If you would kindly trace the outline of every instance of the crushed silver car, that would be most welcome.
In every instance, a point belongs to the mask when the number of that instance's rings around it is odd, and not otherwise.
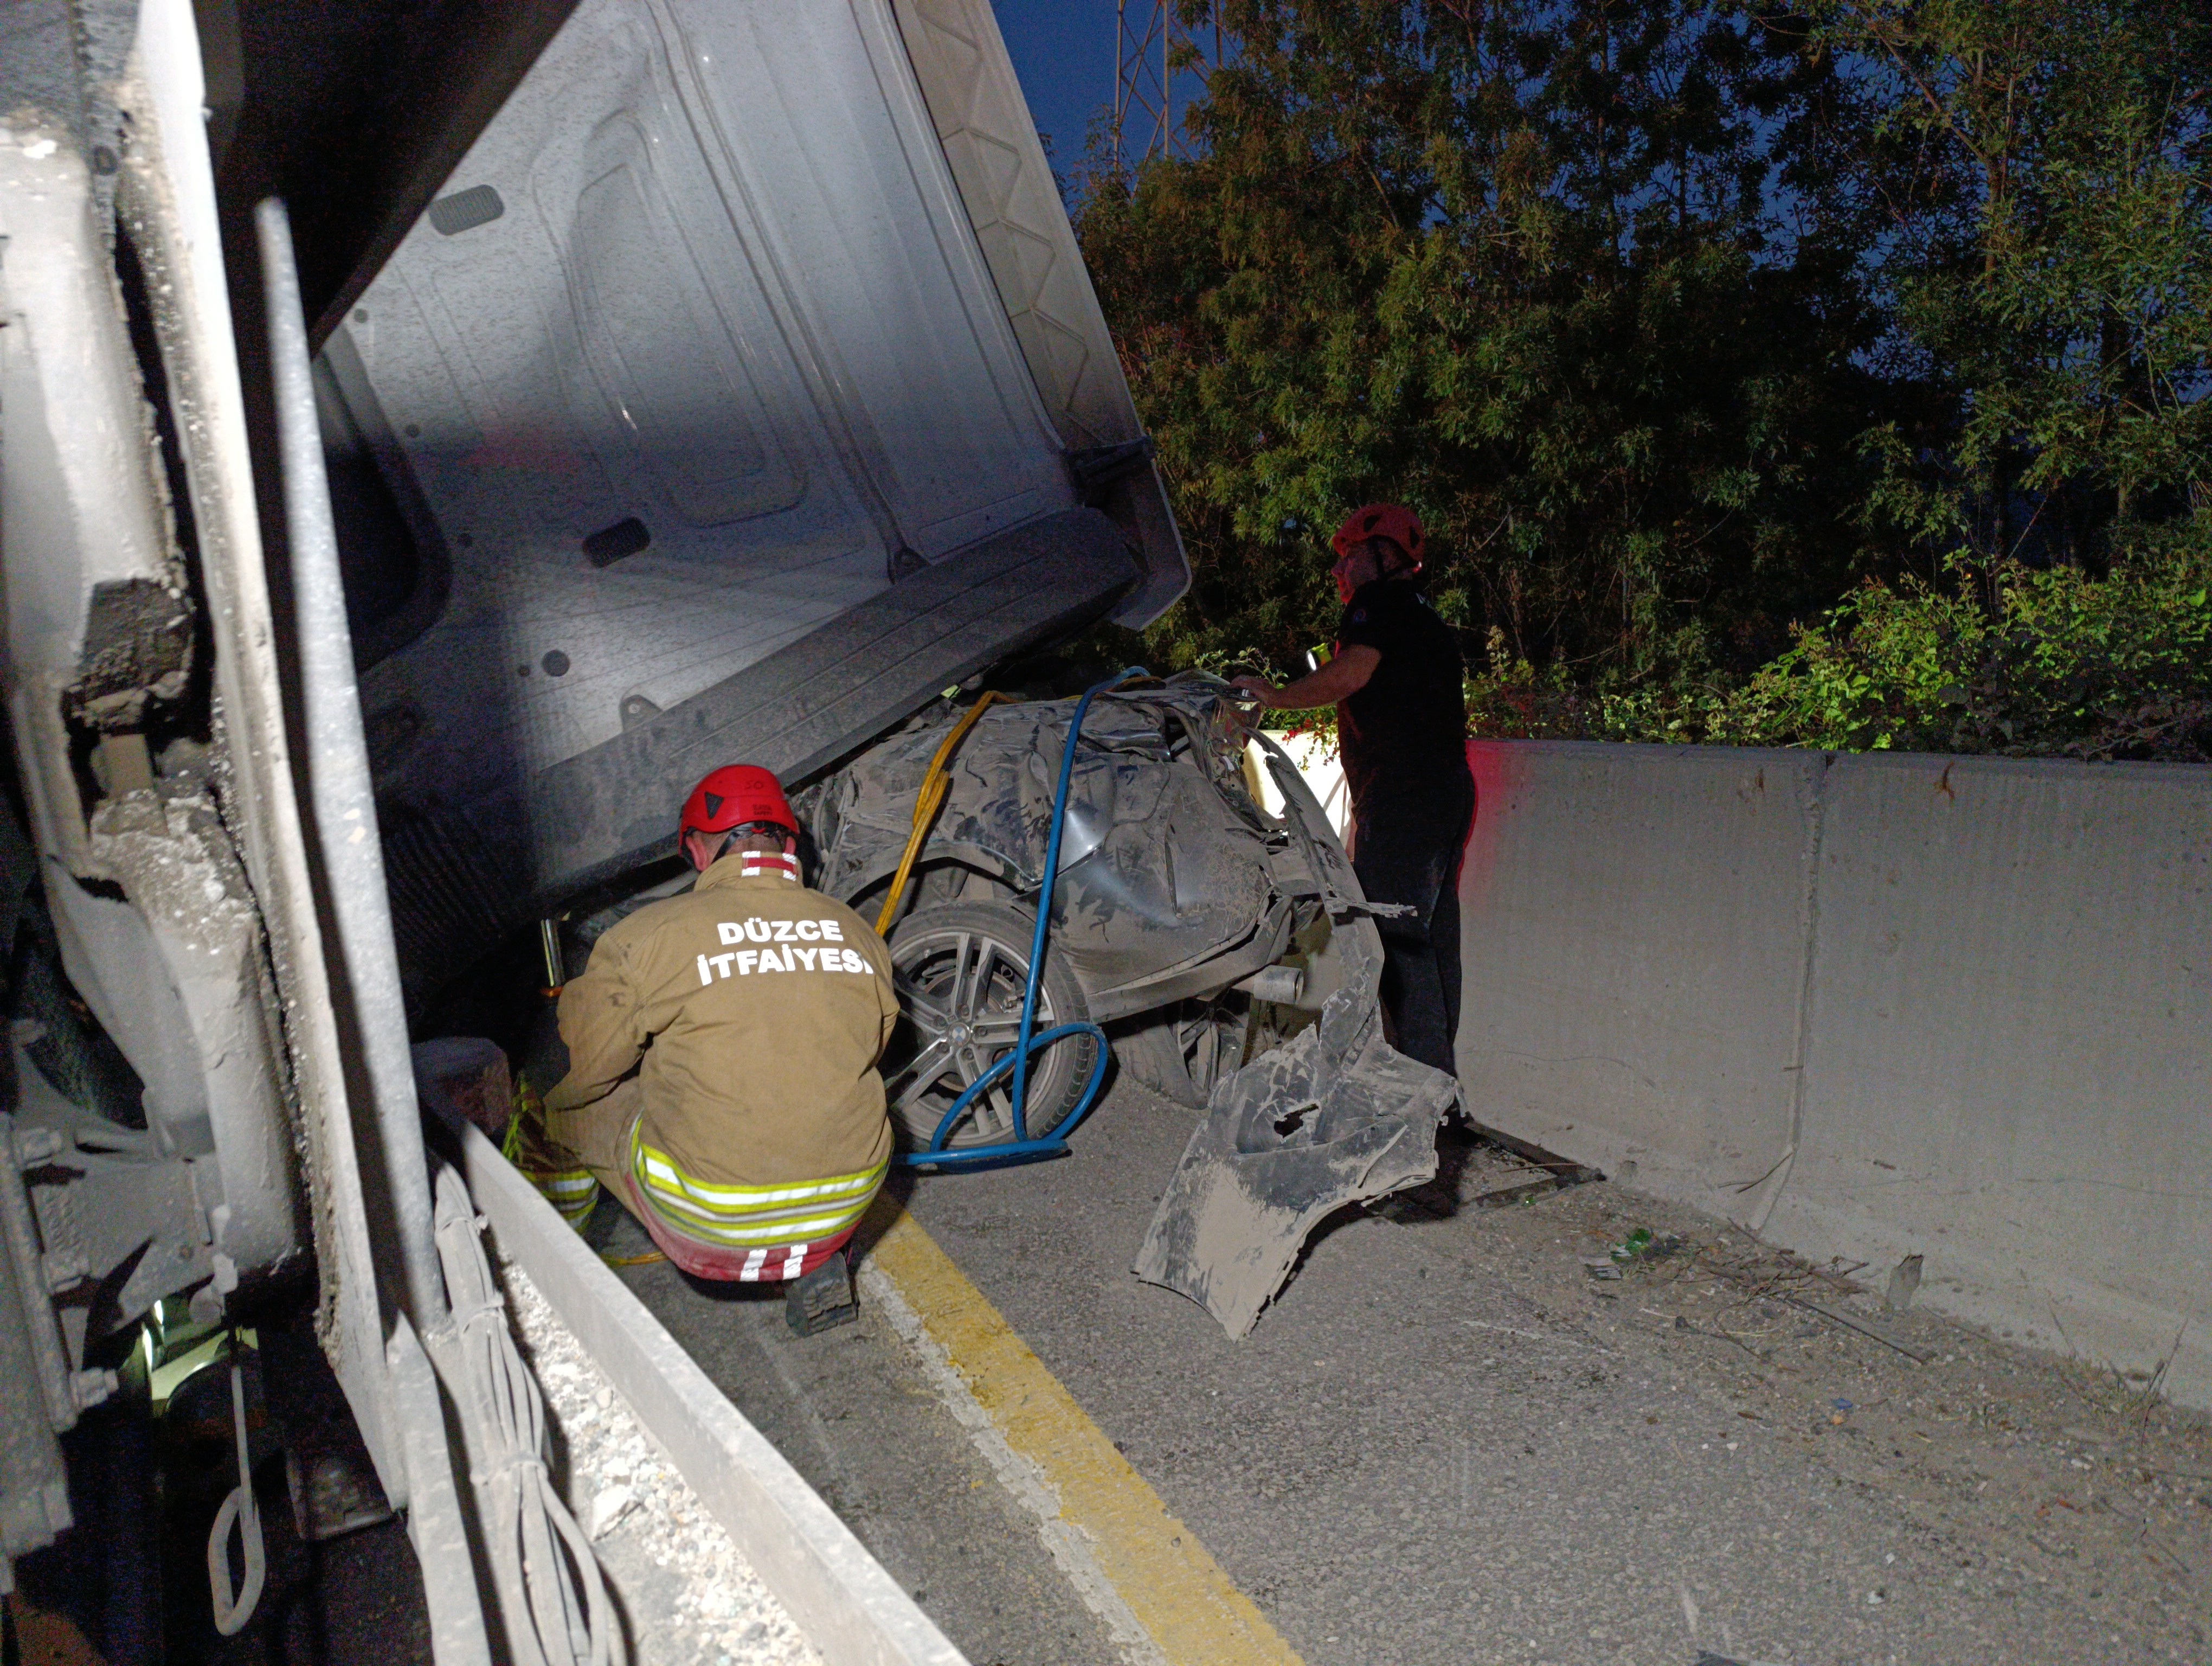
[[[1074,765],[1038,1023],[1111,1025],[1122,1064],[1173,1099],[1200,1106],[1223,1069],[1240,1065],[1254,1019],[1273,1022],[1267,1007],[1296,1013],[1307,963],[1328,958],[1314,947],[1324,890],[1288,832],[1270,824],[1243,777],[1243,729],[1215,684],[1183,681],[1101,698],[1090,709]],[[945,1105],[1010,1045],[1022,998],[1061,751],[1073,701],[994,705],[961,741],[949,764],[949,789],[887,933],[910,1025],[887,1074],[895,1118],[917,1145],[928,1141]],[[950,705],[922,715],[799,797],[820,855],[817,885],[876,918],[904,849],[925,774],[959,713]],[[1031,1091],[1030,1125],[1046,1126],[1071,1104],[1090,1069],[1089,1041],[1061,1046]],[[957,1147],[1006,1139],[1009,1107],[1001,1093],[952,1134]]]
[[[1457,1092],[1450,1078],[1403,1058],[1384,1039],[1377,997],[1381,947],[1347,858],[1296,769],[1261,738],[1285,807],[1279,818],[1262,809],[1244,725],[1219,682],[1190,675],[1105,695],[1092,704],[1078,743],[1036,1018],[1039,1028],[1086,1020],[1107,1027],[1121,1065],[1167,1097],[1206,1110],[1139,1256],[1139,1274],[1194,1296],[1241,1335],[1280,1284],[1307,1231],[1330,1209],[1415,1183],[1434,1173],[1436,1126]],[[1016,1043],[1058,775],[1074,701],[994,705],[960,741],[948,764],[948,790],[901,896],[886,909],[931,763],[961,714],[950,702],[921,714],[798,798],[817,852],[817,886],[890,923],[888,938],[906,1019],[884,1068],[893,1116],[913,1149],[926,1150],[956,1099]],[[1080,1099],[1097,1043],[1079,1036],[1039,1057],[1024,1118],[1031,1134],[1055,1125]],[[1012,1096],[1001,1087],[978,1097],[944,1143],[962,1150],[1015,1137]]]

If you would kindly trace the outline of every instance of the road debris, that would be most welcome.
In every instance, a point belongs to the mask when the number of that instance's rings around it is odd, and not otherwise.
[[[1893,1313],[1903,1312],[1909,1308],[1921,1281],[1923,1267],[1923,1256],[1916,1254],[1905,1257],[1892,1273],[1885,1296],[1885,1307]]]
[[[1188,1295],[1211,1311],[1232,1339],[1245,1336],[1285,1280],[1310,1231],[1334,1209],[1415,1187],[1437,1172],[1437,1128],[1460,1096],[1455,1079],[1397,1052],[1386,1039],[1378,995],[1383,961],[1381,941],[1348,860],[1295,771],[1268,742],[1285,806],[1284,822],[1325,886],[1343,983],[1324,1001],[1318,1021],[1214,1084],[1206,1109],[1161,1198],[1132,1268],[1139,1278]]]
[[[1457,1092],[1450,1079],[1396,1052],[1385,1043],[1371,988],[1380,952],[1352,987],[1332,995],[1321,1021],[1220,1083],[1164,1194],[1133,1268],[1139,1277],[1189,1296],[1212,1312],[1232,1339],[1244,1336],[1282,1285],[1313,1226],[1335,1208],[1414,1185],[1436,1171],[1436,1127]]]
[[[630,1511],[636,1502],[635,1496],[628,1486],[617,1485],[601,1489],[592,1499],[587,1517],[587,1535],[595,1541],[602,1537]]]
[[[1778,1298],[1792,1305],[1845,1327],[1882,1344],[1920,1365],[1926,1365],[1929,1356],[1886,1334],[1873,1325],[1848,1315],[1782,1292]]]

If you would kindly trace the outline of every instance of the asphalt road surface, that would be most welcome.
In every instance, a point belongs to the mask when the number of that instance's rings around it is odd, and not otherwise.
[[[912,1214],[1310,1666],[1504,1662],[1692,1666],[1704,1657],[1799,1666],[2212,1661],[2212,1433],[2106,1375],[1968,1331],[1917,1309],[1900,1315],[1715,1221],[1596,1183],[1478,1207],[1477,1195],[1511,1195],[1516,1164],[1487,1147],[1452,1141],[1447,1177],[1409,1205],[1333,1222],[1249,1338],[1232,1344],[1201,1309],[1126,1270],[1192,1116],[1125,1085],[1079,1132],[1069,1159],[918,1183]],[[788,1335],[777,1301],[713,1296],[662,1266],[623,1275],[979,1666],[1125,1658],[884,1316],[811,1340]],[[1654,1245],[1620,1265],[1607,1253],[1641,1226]],[[1814,1310],[1869,1323],[1925,1363]]]

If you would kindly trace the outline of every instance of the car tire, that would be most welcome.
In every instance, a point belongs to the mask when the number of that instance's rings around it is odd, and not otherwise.
[[[1205,1109],[1216,1082],[1242,1065],[1251,1015],[1249,1004],[1237,995],[1182,1000],[1146,1015],[1141,1026],[1121,1036],[1116,1044],[1116,1057],[1133,1076],[1160,1097],[1188,1109]]]
[[[890,1113],[908,1149],[924,1149],[956,1097],[1014,1046],[1029,965],[1035,915],[1012,903],[960,902],[915,909],[895,925],[888,939],[902,1017],[881,1067]],[[1043,1137],[1074,1109],[1095,1066],[1099,1044],[1095,1037],[1077,1035],[1032,1055],[1024,1120],[1030,1138]],[[975,1104],[946,1142],[953,1149],[997,1143],[1012,1137],[1011,1073]],[[1036,1032],[1089,1017],[1082,990],[1064,960],[1048,947],[1034,1026]]]

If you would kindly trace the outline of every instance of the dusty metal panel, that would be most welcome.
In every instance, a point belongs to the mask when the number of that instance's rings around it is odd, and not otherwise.
[[[991,287],[918,100],[901,100],[904,52],[874,9],[807,0],[738,8],[677,0],[587,0],[570,18],[353,310],[341,331],[452,553],[452,596],[438,624],[366,679],[369,710],[404,699],[456,738],[455,756],[510,755],[533,774],[619,733],[625,699],[674,706],[884,588],[902,571],[1076,502],[1054,434]]]
[[[71,762],[70,692],[84,677],[94,602],[104,587],[152,586],[182,607],[184,575],[169,546],[167,502],[118,295],[106,233],[93,210],[90,168],[59,123],[21,122],[0,133],[0,232],[9,240],[0,265],[0,304],[11,326],[0,333],[0,440],[8,464],[0,475],[0,513],[9,568],[6,601],[9,713],[38,845],[81,874],[94,875],[80,789]]]
[[[227,1292],[243,1271],[266,1271],[299,1252],[307,1237],[284,1089],[289,1073],[276,1021],[277,994],[269,968],[261,916],[212,798],[203,794],[162,797],[144,790],[107,800],[93,817],[93,853],[119,881],[146,922],[154,964],[141,969],[173,988],[189,1041],[208,1144],[204,1160],[217,1183],[200,1186],[210,1214],[210,1259],[217,1286]]]
[[[421,632],[367,669],[362,686],[410,990],[464,967],[531,908],[658,852],[684,785],[733,749],[793,774],[819,767],[981,665],[1182,577],[1181,556],[1156,483],[1142,467],[1087,490],[1106,512],[1082,511],[1066,449],[1136,437],[1136,421],[1047,173],[1030,172],[1017,221],[1035,221],[1065,270],[1009,315],[1011,277],[979,235],[895,16],[879,0],[787,0],[736,8],[690,0],[584,0],[510,96],[327,344],[324,390],[396,504],[383,536],[409,539],[446,589],[441,607],[397,611]],[[994,30],[989,125],[1034,142]],[[1087,365],[1047,344],[1080,335]],[[1018,584],[1001,573],[1010,547],[1027,566]]]
[[[166,1157],[161,1133],[124,1129],[66,1098],[19,1048],[14,1060],[17,1098],[14,1114],[19,1135],[53,1147],[50,1159],[34,1166],[35,1183],[27,1188],[40,1250],[58,1277],[70,1280],[95,1273],[124,1274],[91,1302],[75,1302],[59,1311],[70,1359],[83,1359],[88,1343],[103,1341],[143,1316],[154,1302],[206,1282],[213,1270],[205,1209],[195,1193],[191,1164]]]
[[[456,1443],[448,1437],[448,1410],[430,1359],[404,1314],[397,1315],[386,1351],[392,1400],[398,1414],[398,1438],[411,1504],[407,1513],[408,1532],[421,1572],[435,1666],[490,1666],[491,1652],[475,1555],[453,1467]]]
[[[806,1482],[727,1399],[627,1288],[477,1129],[456,1126],[469,1192],[488,1219],[500,1251],[519,1265],[624,1398],[637,1417],[830,1666],[966,1666],[966,1661]]]
[[[1027,363],[1063,442],[1073,451],[1138,441],[1143,430],[1116,351],[988,0],[891,0],[893,11],[953,177]],[[1148,461],[1109,493],[1102,506],[1136,537],[1146,580],[1115,613],[1117,622],[1135,629],[1151,623],[1188,589],[1190,572],[1156,468]]]
[[[738,753],[799,782],[948,686],[1007,654],[1096,615],[1133,581],[1127,550],[1097,512],[1076,510],[1019,528],[913,578],[674,709],[665,712],[592,753],[546,772],[532,787],[531,820],[548,831],[537,875],[541,885],[565,884],[592,869],[626,866],[665,850],[683,797],[701,774]]]
[[[295,658],[306,817],[327,897],[324,937],[344,976],[338,1012],[342,1043],[353,1064],[351,1105],[360,1113],[363,1163],[380,1204],[373,1223],[388,1235],[386,1285],[416,1325],[434,1336],[447,1313],[434,1242],[433,1219],[396,954],[331,505],[324,465],[314,385],[286,212],[280,202],[266,199],[255,209],[271,410],[281,467],[282,535],[289,579],[287,628]]]
[[[1281,1286],[1312,1228],[1332,1210],[1416,1184],[1437,1172],[1437,1127],[1461,1097],[1454,1078],[1400,1054],[1388,1043],[1379,998],[1383,948],[1349,858],[1334,840],[1318,802],[1288,756],[1263,739],[1268,770],[1285,804],[1282,822],[1322,891],[1332,923],[1326,994],[1316,1023],[1213,1082],[1206,1110],[1164,1192],[1131,1269],[1139,1277],[1178,1291],[1208,1309],[1232,1339],[1244,1336]]]
[[[794,783],[888,727],[941,690],[1022,646],[1095,618],[1133,582],[1133,569],[1116,530],[1096,510],[1072,510],[1014,530],[926,569],[698,695],[525,781],[510,763],[486,788],[443,733],[425,737],[414,755],[379,782],[403,964],[414,990],[455,970],[528,914],[536,897],[554,898],[668,853],[684,794],[708,769],[738,759],[761,763]],[[379,711],[369,712],[373,747]]]
[[[43,1547],[72,1523],[66,1481],[56,1432],[73,1423],[76,1411],[67,1366],[55,1328],[21,1175],[13,1118],[0,1114],[0,1381],[9,1390],[0,1400],[0,1596],[12,1590],[12,1560]]]
[[[192,1277],[273,1266],[297,1250],[296,1190],[258,924],[211,804],[174,768],[155,786],[143,733],[187,691],[191,609],[152,418],[125,322],[109,227],[94,210],[91,168],[66,133],[27,129],[0,143],[0,228],[8,236],[0,374],[10,715],[63,958],[74,982],[149,1086],[147,1110],[162,1159],[194,1164],[191,1192],[206,1214],[185,1260],[130,1276],[123,1292],[148,1302]],[[118,1242],[126,1252],[168,1231],[151,1217]],[[82,1276],[105,1278],[116,1269],[88,1256]],[[80,880],[119,885],[122,896],[93,894]]]
[[[1125,599],[1139,583],[1128,527],[1085,510],[886,8],[823,0],[728,7],[688,0],[587,0],[575,10],[331,339],[326,382],[417,527],[435,537],[448,595],[434,623],[364,672],[362,691],[411,988],[465,965],[532,903],[656,852],[689,770],[690,742],[760,757],[788,774],[821,766],[961,675]],[[788,725],[738,684],[752,672],[805,721]],[[1008,548],[1028,566],[1018,582],[1003,575]]]

